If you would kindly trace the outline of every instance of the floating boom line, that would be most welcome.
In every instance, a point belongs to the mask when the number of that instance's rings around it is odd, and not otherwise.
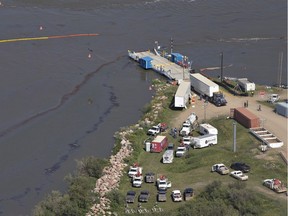
[[[85,34],[77,34],[61,35],[50,36],[34,37],[19,38],[11,39],[6,39],[0,40],[0,43],[14,42],[23,41],[40,40],[56,39],[63,38],[80,37],[96,36],[100,35],[96,33],[87,33]]]

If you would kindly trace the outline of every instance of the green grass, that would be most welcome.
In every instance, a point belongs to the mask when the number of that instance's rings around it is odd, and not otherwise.
[[[212,119],[208,122],[218,129],[218,144],[212,147],[208,147],[203,149],[190,149],[183,158],[174,158],[173,164],[161,164],[162,153],[153,153],[145,152],[143,142],[147,137],[144,130],[130,137],[130,140],[133,144],[135,151],[133,156],[126,160],[130,165],[137,161],[143,168],[143,173],[151,171],[158,175],[162,174],[168,177],[172,182],[172,188],[167,191],[167,202],[158,204],[166,211],[173,212],[177,208],[185,204],[185,202],[179,203],[173,203],[170,197],[172,189],[180,189],[182,192],[186,187],[190,187],[194,188],[197,200],[197,194],[204,190],[205,186],[215,180],[219,180],[226,185],[237,180],[227,175],[222,176],[217,173],[210,173],[211,166],[216,163],[224,163],[227,167],[233,162],[239,161],[247,163],[251,166],[251,171],[249,174],[249,179],[246,184],[251,191],[258,193],[257,187],[265,187],[260,184],[265,178],[280,178],[284,183],[287,178],[287,168],[283,161],[277,153],[272,150],[265,153],[269,159],[257,159],[262,153],[258,149],[260,142],[244,127],[237,123],[237,137],[236,141],[237,145],[237,151],[233,153],[233,120],[222,117]],[[146,208],[152,208],[156,201],[157,189],[155,184],[151,184],[143,183],[142,188],[132,188],[130,179],[124,174],[121,181],[119,191],[124,197],[128,190],[135,190],[138,196],[141,190],[146,189],[150,191],[150,201],[141,205]],[[179,112],[169,109],[169,105],[173,97],[173,92],[175,92],[175,87],[171,87],[165,95],[169,97],[162,105],[164,109],[158,118],[158,122],[164,121],[169,123]],[[174,143],[175,147],[179,145],[179,139],[174,139],[168,134],[169,130],[166,133],[170,142]],[[286,202],[279,200],[281,211],[286,212]],[[267,215],[273,215],[275,210],[269,204],[267,210]],[[124,212],[124,204],[117,209],[117,212]],[[132,208],[137,208],[137,200],[134,204],[128,206]],[[266,199],[268,199],[266,194],[262,194]],[[155,104],[160,101],[154,101]],[[263,189],[269,190],[267,187]]]

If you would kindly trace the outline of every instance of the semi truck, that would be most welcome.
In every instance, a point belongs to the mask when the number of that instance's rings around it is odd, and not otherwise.
[[[199,73],[191,73],[190,75],[191,89],[202,96],[210,102],[216,105],[217,106],[225,106],[227,103],[223,93],[219,91],[219,86],[215,83],[201,74]]]
[[[187,107],[187,103],[189,99],[191,96],[191,91],[190,82],[188,81],[182,81],[179,86],[174,97],[174,107],[177,108],[185,108]]]

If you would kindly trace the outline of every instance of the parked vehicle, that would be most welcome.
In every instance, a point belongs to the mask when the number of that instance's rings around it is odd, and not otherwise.
[[[186,147],[184,146],[181,146],[177,147],[177,149],[175,155],[177,157],[181,157],[185,155],[186,151]]]
[[[149,191],[145,190],[142,190],[144,191],[141,191],[139,196],[138,199],[139,202],[148,202],[150,195]]]
[[[126,203],[134,203],[135,198],[136,194],[136,192],[134,191],[128,191],[126,195]]]
[[[232,163],[230,167],[230,168],[235,170],[239,170],[245,173],[249,172],[250,170],[250,166],[244,163],[240,162],[234,162],[236,163]]]
[[[192,188],[186,188],[183,193],[184,199],[186,201],[187,201],[193,198],[194,194],[194,192]]]
[[[213,134],[206,134],[206,135],[195,137],[193,137],[191,144],[192,148],[202,148],[215,145],[217,144],[217,135]]]
[[[184,81],[182,81],[179,86],[174,97],[174,107],[177,108],[185,108],[189,99],[191,95],[191,91],[190,82]]]
[[[145,176],[145,182],[148,183],[154,183],[155,181],[155,174],[152,172],[148,172],[150,173],[146,173]]]
[[[160,127],[157,125],[158,126],[153,126],[148,130],[147,135],[151,135],[154,136],[160,133],[161,131]]]
[[[132,165],[132,167],[131,165],[129,170],[128,172],[128,176],[131,177],[135,176],[136,175],[142,175],[142,172],[143,168],[141,167],[136,163]]]
[[[254,82],[250,82],[247,78],[242,78],[238,79],[238,84],[242,90],[243,91],[245,92],[254,91],[256,90],[256,86]]]
[[[229,169],[223,164],[214,164],[211,169],[212,172],[217,172],[222,175],[230,174],[229,173]]]
[[[189,121],[185,121],[182,125],[182,127],[180,131],[180,134],[178,135],[184,136],[188,136],[191,132],[191,123]]]
[[[173,202],[181,202],[182,200],[182,195],[180,190],[173,190],[172,193],[172,198]]]
[[[162,152],[165,148],[166,150],[166,148],[168,144],[168,140],[166,136],[162,136],[158,135],[159,136],[156,136],[154,140],[151,143],[151,147],[150,152],[158,152],[156,153]]]
[[[273,103],[277,102],[280,98],[281,97],[277,94],[272,94],[268,96],[268,98],[267,102],[272,103]]]
[[[287,187],[278,179],[274,178],[275,179],[266,179],[263,181],[263,185],[278,193],[283,193],[287,191]]]
[[[184,136],[181,141],[181,143],[185,146],[190,146],[193,139],[191,136]]]
[[[134,177],[133,175],[132,182],[132,186],[135,187],[141,187],[143,182],[143,178],[142,175],[135,175]]]
[[[157,189],[160,190],[166,190],[172,186],[172,185],[171,181],[167,181],[169,180],[164,176],[163,175],[161,176],[157,179]]]
[[[217,106],[223,106],[227,104],[227,102],[222,92],[219,91],[219,86],[215,83],[199,73],[192,73],[190,74],[191,88],[202,96],[203,96],[211,102]]]
[[[231,176],[239,180],[244,181],[248,180],[248,176],[243,173],[242,171],[238,170],[234,171],[233,170],[230,174]]]
[[[174,155],[174,150],[171,150],[169,149],[165,151],[162,157],[162,163],[166,164],[173,163]]]
[[[200,134],[204,135],[208,134],[212,134],[217,135],[218,133],[218,132],[217,128],[216,128],[209,124],[205,123],[204,124],[200,124],[199,126],[199,130]]]
[[[166,192],[167,191],[161,190],[163,191],[158,191],[157,197],[157,201],[160,202],[166,202],[167,201]]]

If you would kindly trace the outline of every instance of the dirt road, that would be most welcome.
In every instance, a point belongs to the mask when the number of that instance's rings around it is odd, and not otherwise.
[[[262,97],[258,95],[254,95],[254,97],[244,97],[234,96],[226,92],[225,96],[228,102],[226,106],[220,107],[216,107],[215,105],[208,103],[208,105],[204,106],[204,101],[199,100],[198,95],[194,105],[189,105],[188,109],[182,111],[182,113],[173,121],[174,123],[173,127],[179,127],[184,120],[188,117],[190,113],[194,112],[197,114],[199,122],[207,120],[214,117],[222,116],[226,118],[230,115],[230,108],[244,107],[244,102],[248,101],[248,105],[247,109],[253,113],[260,118],[261,124],[265,128],[272,133],[281,140],[283,141],[284,145],[276,150],[281,151],[287,159],[287,118],[279,115],[274,112],[272,108],[262,105],[261,107],[261,111],[258,111],[259,105],[258,101],[263,101],[267,100],[267,97]],[[287,99],[288,89],[283,89],[279,94],[282,99]]]

